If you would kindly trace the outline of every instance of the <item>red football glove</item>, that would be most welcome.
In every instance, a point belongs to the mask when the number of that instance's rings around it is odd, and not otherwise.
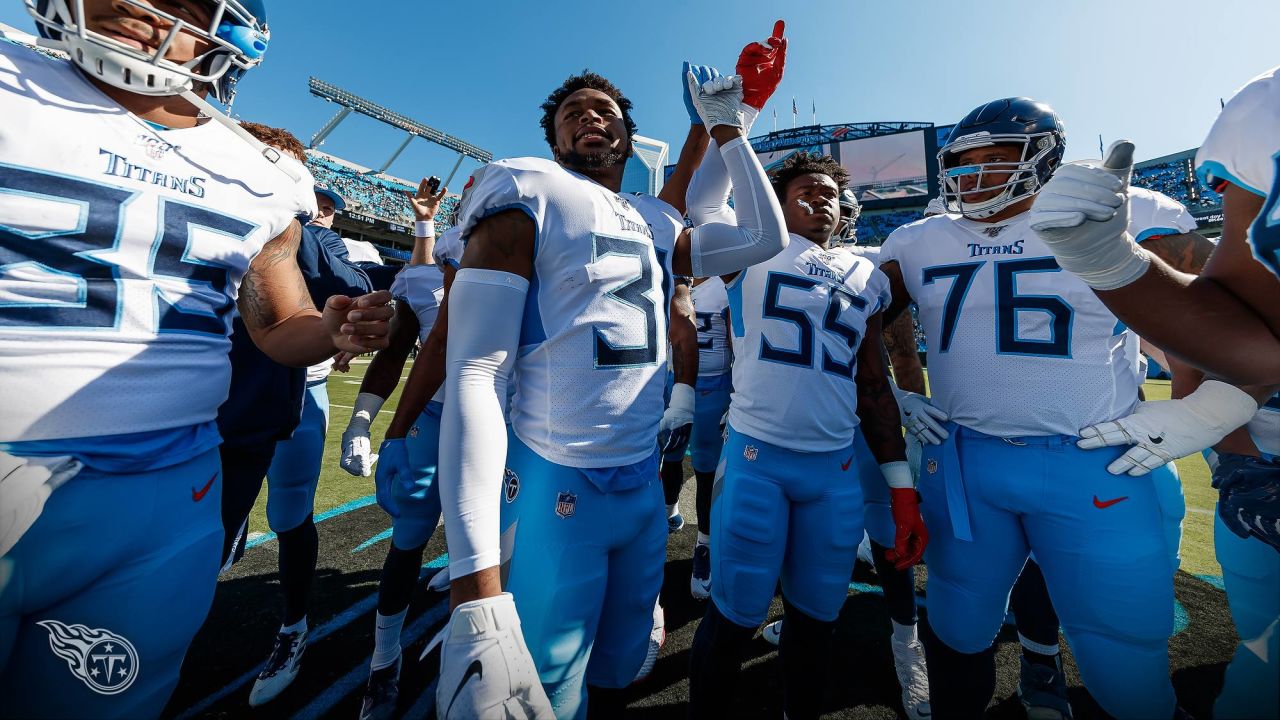
[[[892,512],[896,526],[895,547],[886,552],[887,559],[894,564],[897,569],[904,570],[920,562],[928,542],[928,533],[919,511],[917,491],[912,488],[890,488]]]
[[[753,42],[743,48],[734,71],[743,78],[743,102],[760,111],[780,84],[784,70],[787,45],[787,41],[783,36],[785,24],[783,20],[778,20],[775,24],[772,35],[764,44]]]

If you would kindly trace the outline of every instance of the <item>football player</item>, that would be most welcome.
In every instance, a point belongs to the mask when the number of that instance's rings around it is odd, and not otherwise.
[[[786,612],[780,648],[786,716],[793,718],[817,717],[821,710],[834,621],[844,602],[863,529],[863,502],[853,439],[861,424],[874,456],[876,478],[890,486],[899,535],[889,557],[904,569],[920,559],[927,536],[918,512],[895,402],[882,355],[880,312],[889,302],[887,279],[867,260],[831,245],[840,216],[839,197],[848,177],[831,157],[797,153],[784,161],[771,180],[792,237],[787,249],[765,262],[722,277],[728,293],[735,361],[727,430],[712,506],[715,581],[709,606],[695,636],[691,657],[690,702],[692,717],[718,716],[730,705],[747,643],[765,617],[780,578]],[[724,203],[729,179],[713,146],[690,187],[689,215],[696,224],[733,216]]]
[[[923,646],[918,635],[914,568],[898,569],[887,555],[896,541],[891,496],[881,477],[876,460],[858,427],[853,444],[863,496],[865,536],[858,555],[874,567],[882,587],[891,623],[891,648],[900,685],[904,711],[911,720],[921,720],[930,716],[927,673]],[[882,338],[888,361],[895,375],[891,386],[896,396],[903,389],[925,395],[925,381],[914,338],[913,321],[910,313],[903,313],[885,329]],[[843,243],[844,249],[878,264],[879,246],[857,246],[856,222],[862,209],[853,191],[847,188],[840,193],[840,221],[833,239]],[[906,435],[907,461],[914,480],[918,475],[921,441],[913,432]],[[783,621],[778,619],[764,628],[761,636],[773,645],[780,644]],[[905,426],[911,410],[900,408]]]
[[[450,312],[445,406],[441,434],[441,495],[450,552],[454,612],[440,639],[442,648],[437,712],[445,718],[497,715],[510,706],[533,716],[584,717],[589,685],[592,711],[615,714],[621,710],[618,689],[630,684],[644,658],[662,574],[666,535],[655,438],[661,421],[667,320],[661,292],[667,275],[706,276],[729,273],[772,256],[788,244],[779,207],[744,135],[743,80],[737,76],[706,87],[687,71],[689,94],[734,177],[742,226],[714,223],[687,230],[678,211],[654,197],[617,194],[635,130],[630,103],[609,81],[591,72],[572,77],[546,100],[542,125],[556,161],[523,158],[492,163],[478,182],[459,222],[467,248],[451,289]],[[507,528],[513,547],[504,594],[499,583],[500,527]],[[514,366],[515,389],[509,435],[502,415],[508,372]],[[696,143],[707,131],[694,126],[689,138]]]
[[[26,531],[0,527],[0,535],[17,539],[0,561],[0,687],[6,716],[151,717],[159,715],[177,680],[183,655],[212,603],[222,543],[216,413],[228,390],[228,331],[236,303],[255,342],[278,363],[305,367],[343,350],[361,352],[385,345],[388,296],[331,297],[321,313],[314,308],[296,266],[300,217],[314,213],[312,181],[304,167],[253,140],[204,98],[229,102],[237,79],[260,62],[269,38],[263,4],[256,0],[30,0],[43,43],[69,52],[70,61],[53,59],[27,48],[0,42],[0,265],[7,296],[0,313],[0,394],[6,399],[0,434],[5,465],[20,464],[0,485],[8,509],[12,480],[71,464],[83,467],[69,480],[62,474],[23,493]]]
[[[1117,315],[1163,348],[1175,366],[1181,361],[1233,381],[1254,384],[1237,388],[1215,380],[1182,382],[1175,372],[1179,396],[1194,388],[1185,398],[1166,403],[1144,403],[1133,415],[1097,429],[1096,436],[1108,444],[1135,445],[1125,456],[1133,460],[1116,470],[1138,473],[1160,457],[1182,455],[1217,442],[1211,461],[1214,485],[1220,491],[1214,541],[1241,644],[1228,670],[1214,716],[1247,717],[1276,715],[1280,672],[1276,668],[1280,651],[1280,602],[1275,591],[1280,574],[1280,463],[1274,457],[1276,430],[1270,409],[1280,377],[1280,314],[1274,301],[1280,290],[1280,195],[1275,158],[1280,139],[1274,120],[1280,116],[1280,68],[1272,68],[1245,85],[1224,108],[1196,156],[1197,172],[1205,183],[1222,193],[1225,219],[1220,243],[1199,277],[1186,276],[1134,244],[1122,221],[1132,210],[1132,189],[1125,193],[1132,157],[1131,143],[1116,143],[1102,168],[1076,167],[1071,175],[1045,189],[1054,195],[1033,208],[1033,226],[1068,270],[1078,274]],[[1249,427],[1218,441],[1222,435],[1247,421]]]
[[[698,531],[694,549],[690,589],[694,598],[701,600],[709,598],[711,583],[710,535],[711,523],[710,498],[715,469],[720,457],[722,442],[721,420],[728,408],[731,379],[732,354],[726,330],[728,319],[728,300],[723,282],[718,278],[694,278],[691,295],[696,319],[697,375],[692,429],[686,442],[673,445],[663,455],[662,476],[669,518],[673,512],[679,517],[678,498],[684,483],[683,462],[686,448],[690,455],[696,483],[695,506],[698,522]]]
[[[379,505],[394,518],[391,541],[379,581],[379,598],[375,621],[375,644],[360,715],[363,720],[390,717],[396,706],[401,662],[400,637],[426,545],[437,526],[440,515],[439,491],[435,485],[441,404],[439,392],[415,414],[397,413],[386,436],[391,439],[382,453],[370,455],[369,435],[371,426],[387,397],[393,394],[408,356],[418,339],[423,342],[422,365],[431,354],[426,351],[452,277],[453,265],[436,251],[446,251],[446,242],[436,245],[434,217],[446,192],[424,178],[410,202],[415,216],[415,241],[409,264],[399,272],[391,289],[400,310],[392,321],[388,348],[373,357],[361,386],[348,428],[343,435],[341,466],[351,474],[368,476],[373,463],[382,457],[376,492]],[[461,251],[451,257],[454,264]]]
[[[250,706],[261,705],[279,695],[297,675],[307,639],[307,608],[318,555],[318,536],[312,516],[328,421],[328,359],[306,369],[285,367],[271,360],[254,345],[240,318],[234,319],[231,340],[231,382],[227,400],[219,409],[217,423],[223,441],[219,451],[223,472],[224,570],[244,552],[249,516],[266,476],[270,478],[266,517],[270,528],[277,536],[283,617],[267,662],[249,694]],[[365,294],[372,289],[368,276],[350,262],[336,235],[314,219],[303,227],[296,260],[313,302],[321,305],[331,294]],[[243,123],[242,128],[261,141],[305,163],[305,148],[290,132],[254,123]],[[330,212],[317,216],[332,218],[332,204],[342,199],[331,191],[316,187],[317,205],[330,205]]]
[[[1082,427],[1125,416],[1139,400],[1138,341],[1074,276],[1064,274],[1028,225],[1027,209],[1063,158],[1065,135],[1052,108],[1024,97],[984,103],[957,124],[938,156],[945,203],[958,212],[930,217],[897,229],[884,244],[881,266],[894,286],[890,318],[915,300],[928,344],[932,404],[947,421],[941,444],[925,446],[919,487],[932,538],[928,557],[930,620],[937,642],[927,643],[932,710],[937,717],[980,716],[994,692],[994,638],[1003,620],[1008,593],[1033,550],[1087,685],[1102,706],[1116,716],[1173,717],[1175,700],[1168,674],[1167,638],[1172,628],[1174,548],[1166,539],[1159,485],[1177,480],[1161,465],[1162,481],[1120,484],[1106,469],[1119,453],[1092,454],[1074,446]],[[1143,236],[1166,198],[1146,195],[1156,209],[1130,227],[1135,236]],[[1197,241],[1198,236],[1166,235],[1163,252]]]

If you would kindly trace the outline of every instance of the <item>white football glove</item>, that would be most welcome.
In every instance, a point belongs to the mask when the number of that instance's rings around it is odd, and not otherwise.
[[[900,409],[901,425],[924,444],[939,445],[949,437],[949,433],[942,424],[950,419],[944,411],[931,404],[928,397],[895,387],[895,395]]]
[[[342,436],[340,466],[351,475],[361,477],[369,477],[379,456],[371,450],[370,430],[373,419],[379,411],[385,399],[371,393],[358,393],[349,424]]]
[[[663,453],[687,443],[694,419],[695,392],[692,386],[682,383],[675,383],[672,388],[670,400],[659,425],[659,443]]]
[[[708,131],[718,125],[742,128],[748,127],[743,104],[742,78],[737,75],[721,76],[700,84],[692,72],[687,72],[686,76],[692,101]]]
[[[1180,400],[1141,402],[1131,416],[1082,428],[1077,446],[1083,449],[1094,449],[1109,446],[1134,445],[1127,452],[1106,467],[1111,474],[1141,476],[1178,458],[1199,452],[1216,444],[1227,434],[1247,423],[1257,412],[1258,406],[1252,397],[1235,387],[1218,381],[1210,380],[1203,383],[1195,392]]]
[[[441,646],[440,667],[436,692],[436,709],[439,720],[554,720],[555,716],[523,637],[519,618],[511,594],[503,593],[497,596],[463,603],[453,610],[448,624],[424,650],[423,658],[437,645]]]
[[[1134,143],[1122,140],[1112,144],[1101,167],[1093,160],[1060,166],[1035,198],[1028,217],[1029,226],[1049,246],[1061,267],[1075,274],[1096,290],[1111,290],[1127,285],[1143,275],[1150,264],[1150,258],[1127,233],[1129,218],[1128,184],[1133,162]]]
[[[54,490],[76,475],[84,465],[69,456],[43,457],[19,457],[0,451],[0,558],[7,554],[41,515],[45,503]]]

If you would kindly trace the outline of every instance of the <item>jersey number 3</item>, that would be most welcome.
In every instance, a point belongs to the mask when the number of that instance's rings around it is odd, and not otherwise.
[[[226,292],[228,267],[190,257],[193,228],[243,241],[256,228],[252,224],[173,200],[161,200],[159,228],[149,253],[147,278],[128,277],[118,264],[97,256],[121,250],[125,216],[136,193],[87,180],[0,164],[0,195],[18,196],[9,200],[24,204],[33,218],[48,215],[67,228],[50,230],[45,227],[16,227],[0,223],[0,297],[9,294],[11,299],[0,302],[0,328],[87,329],[115,329],[121,326],[126,280],[150,280],[153,284],[155,332],[226,334],[225,317],[234,304]],[[181,307],[165,297],[171,293],[190,299]],[[13,281],[25,275],[39,279]],[[7,284],[12,292],[1,292]]]

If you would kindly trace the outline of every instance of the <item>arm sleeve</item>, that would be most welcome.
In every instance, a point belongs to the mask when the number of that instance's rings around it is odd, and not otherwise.
[[[439,474],[440,492],[452,577],[460,577],[500,564],[500,494],[507,450],[507,437],[503,409],[508,379],[518,347],[522,314],[511,309],[524,307],[529,281],[515,274],[469,267],[458,271],[451,288],[450,313],[466,309],[466,317],[450,318],[446,356],[446,400],[441,425]],[[475,318],[486,318],[485,322],[475,322]]]
[[[789,239],[781,209],[766,175],[751,147],[744,138],[736,138],[719,150],[734,189],[737,225],[715,222],[699,225],[693,229],[691,237],[691,263],[693,274],[699,277],[730,274],[767,260],[786,248]]]
[[[727,205],[731,189],[730,178],[717,142],[712,139],[700,164],[693,175],[686,193],[686,214],[695,226],[713,222],[736,225],[737,221],[733,209]]]
[[[1181,203],[1161,193],[1152,190],[1134,188],[1130,194],[1130,217],[1128,231],[1138,244],[1159,236],[1178,235],[1193,231],[1197,226],[1197,222]]]

